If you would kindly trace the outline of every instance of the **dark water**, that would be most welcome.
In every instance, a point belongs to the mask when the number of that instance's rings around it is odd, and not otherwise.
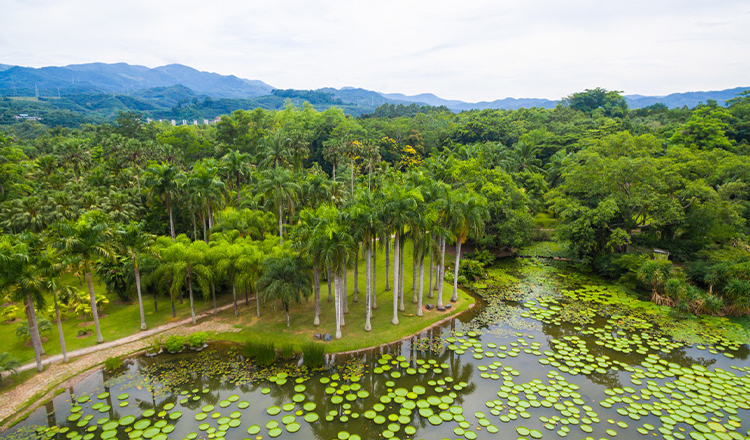
[[[529,309],[519,302],[508,302],[505,311],[515,318],[491,322],[477,318],[489,310],[483,305],[437,328],[382,349],[332,357],[328,369],[309,373],[294,359],[281,368],[265,370],[246,362],[232,345],[214,345],[202,353],[163,354],[155,358],[136,357],[115,374],[97,371],[32,413],[25,421],[0,436],[22,438],[90,440],[102,438],[205,439],[257,439],[280,433],[279,438],[326,440],[359,436],[363,439],[522,438],[632,438],[703,439],[745,438],[750,427],[750,383],[747,345],[735,347],[732,358],[680,343],[662,352],[654,341],[643,354],[614,349],[588,330],[605,328],[612,323],[600,315],[586,325],[570,323],[551,324],[518,315]],[[436,425],[418,412],[422,405],[435,415],[453,413],[459,416]],[[528,283],[528,298],[534,298],[539,279],[520,276],[520,283]],[[617,333],[617,329],[606,330],[619,337],[640,337],[642,330]],[[294,434],[284,427],[285,416],[300,426]],[[215,405],[205,420],[195,421],[206,405]],[[601,369],[587,374],[569,370],[596,365]],[[151,423],[137,436],[135,425],[145,418]],[[563,365],[570,361],[571,369],[540,363],[544,359],[556,361]],[[135,423],[121,425],[110,423],[134,415]],[[307,413],[319,414],[319,420],[309,423],[303,419]],[[282,431],[274,432],[265,425],[276,420]],[[289,374],[283,386],[277,383],[280,371]],[[424,387],[424,393],[402,396],[416,387]],[[73,397],[89,396],[91,400],[75,405]],[[605,408],[599,404],[614,396],[618,401]],[[77,405],[82,418],[68,421]],[[373,414],[387,418],[381,425],[370,419]],[[429,396],[443,397],[439,404],[426,402]],[[311,412],[302,408],[307,401],[317,404]],[[269,415],[267,409],[279,405],[279,414]],[[687,372],[674,369],[679,366],[687,369],[694,365],[703,366]],[[248,434],[248,427],[259,425],[259,433]],[[660,374],[671,367],[677,374]],[[208,422],[207,431],[198,427]],[[182,417],[169,418],[178,411]],[[338,394],[343,402],[331,399]],[[247,409],[237,406],[247,401]],[[364,390],[369,396],[355,395]],[[401,377],[390,376],[396,370]],[[379,371],[385,365],[392,369]]]

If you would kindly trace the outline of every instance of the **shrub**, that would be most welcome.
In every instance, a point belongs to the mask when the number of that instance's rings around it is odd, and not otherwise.
[[[490,266],[495,263],[496,259],[495,255],[491,252],[487,250],[483,250],[473,254],[470,258],[484,264],[486,266]]]
[[[463,278],[475,281],[479,280],[485,277],[485,264],[479,261],[468,258],[461,261],[459,267],[459,278],[463,277]]]
[[[166,339],[165,344],[166,349],[171,352],[177,352],[181,351],[184,347],[185,343],[185,337],[178,335],[171,335]]]
[[[207,333],[203,332],[195,332],[188,336],[187,340],[190,347],[194,348],[198,348],[202,347],[205,343],[207,339]]]
[[[7,353],[2,353],[0,356],[0,373],[7,372],[17,373],[18,368],[22,365],[18,361]],[[1,384],[3,379],[1,373],[0,375],[0,382]]]
[[[14,321],[17,317],[17,313],[19,309],[18,306],[11,305],[11,306],[6,307],[3,311],[3,313],[5,321]]]
[[[122,358],[118,356],[114,356],[116,357],[111,357],[105,360],[104,365],[105,365],[105,369],[109,371],[113,371],[122,367],[123,363]]]
[[[18,324],[16,331],[16,337],[24,341],[29,340],[30,336],[28,321],[23,322]],[[37,319],[37,325],[39,333],[52,330],[52,326],[51,322],[44,317],[38,316]]]
[[[159,339],[155,339],[152,341],[147,349],[148,353],[150,353],[155,354],[161,352],[162,341],[159,337]]]
[[[304,365],[310,368],[315,368],[324,365],[325,361],[325,346],[321,344],[317,344],[313,342],[308,342],[302,346],[303,360]]]
[[[294,348],[292,344],[291,343],[287,343],[282,346],[281,351],[281,355],[283,359],[290,359],[294,357]]]
[[[77,335],[78,336],[80,337],[92,332],[92,331],[91,327],[85,327],[78,330]]]

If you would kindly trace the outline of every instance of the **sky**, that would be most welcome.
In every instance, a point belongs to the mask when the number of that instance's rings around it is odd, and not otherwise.
[[[750,0],[635,0],[469,0],[461,1],[421,0],[335,1],[251,0],[227,1],[157,0],[0,0],[0,63],[33,67],[56,66],[94,62],[123,62],[153,67],[177,62],[201,70],[263,81],[277,88],[310,89],[351,86],[388,93],[432,93],[442,98],[474,102],[516,97],[557,99],[588,88],[602,87],[627,94],[664,95],[677,92],[718,90],[750,85]]]

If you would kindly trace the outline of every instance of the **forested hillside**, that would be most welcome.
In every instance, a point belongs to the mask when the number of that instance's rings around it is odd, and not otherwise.
[[[567,257],[632,286],[659,303],[671,305],[683,313],[739,314],[750,313],[750,159],[750,94],[731,99],[725,108],[713,102],[690,109],[670,109],[661,104],[632,111],[619,93],[596,89],[572,94],[554,108],[452,112],[428,107],[386,105],[366,118],[353,118],[336,106],[320,112],[310,104],[295,106],[290,102],[281,110],[237,110],[214,125],[182,126],[146,121],[136,112],[121,112],[115,123],[87,124],[78,129],[52,128],[30,121],[5,128],[0,141],[0,223],[4,256],[24,252],[35,257],[41,278],[55,278],[49,262],[60,251],[69,270],[98,274],[112,292],[126,299],[142,291],[172,298],[189,288],[206,296],[218,291],[252,290],[264,270],[273,270],[263,260],[285,261],[338,280],[339,273],[370,252],[394,253],[393,266],[399,266],[399,251],[407,241],[415,248],[414,273],[425,260],[432,281],[431,263],[441,271],[455,266],[444,250],[466,242],[491,252],[517,249],[533,240],[552,238],[568,246]],[[394,235],[393,248],[377,248],[378,240]],[[653,258],[655,247],[669,253],[669,259]],[[464,273],[457,269],[447,277],[457,283]],[[14,276],[3,264],[5,281]],[[390,281],[398,286],[398,270]],[[337,99],[315,95],[309,99]]]

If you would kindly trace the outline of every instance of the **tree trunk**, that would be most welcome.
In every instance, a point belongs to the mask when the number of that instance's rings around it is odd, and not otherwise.
[[[417,283],[418,285],[418,273],[419,265],[418,261],[414,252],[412,253],[413,263],[413,284],[412,288],[413,292],[413,296],[412,303],[415,304],[418,302]]]
[[[136,258],[133,258],[134,264],[134,271],[135,275],[136,287],[138,299],[141,322],[140,330],[146,330],[147,328],[145,320],[145,316],[142,298],[140,276],[138,262]],[[55,303],[56,308],[58,303]]]
[[[61,318],[57,299],[57,295],[54,295],[53,298],[56,316],[59,336],[60,340],[61,350],[63,358],[63,362],[67,363],[68,359],[66,345],[63,331],[61,322]]]
[[[399,262],[400,255],[399,251],[400,239],[399,231],[397,231],[395,235],[394,252],[394,274],[393,276],[394,280],[393,301],[393,312],[392,325],[399,325],[398,312],[398,294],[399,278],[400,260]]]
[[[279,229],[280,245],[283,245],[283,219],[282,206],[280,203],[278,209],[279,221],[278,219],[279,225]]]
[[[288,329],[290,327],[290,323],[289,310],[288,305],[285,305],[286,319],[286,325]]]
[[[314,268],[314,304],[315,308],[314,317],[314,326],[320,326],[320,269],[317,265]]]
[[[155,288],[154,290],[154,311],[157,312],[158,312],[158,292]]]
[[[424,273],[424,256],[422,255],[420,259],[419,268],[419,274],[418,297],[418,303],[417,316],[423,316],[423,309],[422,311],[423,303],[423,295]]]
[[[233,277],[232,286],[233,302],[234,306],[234,310],[235,316],[238,316],[238,308],[236,292],[236,284]],[[215,292],[214,294],[214,305],[215,303]],[[212,286],[213,288],[213,283]]]
[[[175,318],[176,316],[176,311],[174,297],[173,297],[170,292],[170,297],[172,313],[172,317]]]
[[[216,295],[215,284],[213,281],[211,284],[212,297],[213,305],[213,310],[214,308],[213,314],[216,315],[217,313],[217,306]]]
[[[331,271],[329,266],[327,265],[326,264],[327,277],[328,297],[327,301],[330,302],[333,300],[332,293],[332,281],[334,281],[333,285],[334,291],[335,289],[335,281],[332,277]]]
[[[372,267],[371,255],[370,246],[368,245],[365,252],[366,268],[366,285],[365,289],[366,301],[366,314],[365,331],[371,331],[371,306],[372,302],[371,285],[371,279],[372,275],[371,271]]]
[[[400,244],[398,251],[400,256],[398,269],[399,271],[399,282],[397,287],[399,294],[399,311],[405,311],[404,300],[404,259],[405,248],[403,240]]]
[[[197,324],[196,323],[195,313],[194,308],[193,293],[192,284],[192,280],[190,279],[188,280],[189,290],[189,295],[191,314],[191,320],[193,325]]]
[[[432,251],[431,253],[430,251],[430,264],[429,283],[428,296],[429,298],[433,298],[433,276],[435,268]]]
[[[170,230],[172,241],[174,242],[176,237],[175,232],[171,203],[171,199],[168,192],[167,192],[166,197],[166,205],[168,212],[170,224]]]
[[[377,309],[377,297],[376,293],[377,281],[377,243],[374,238],[372,241],[372,272],[371,276],[372,280],[372,288],[371,292],[372,298],[372,310]]]
[[[200,217],[202,225],[203,231],[203,239],[206,244],[208,244],[208,236],[207,231],[205,214],[201,211]]]
[[[38,372],[44,371],[41,359],[42,351],[42,345],[37,326],[36,317],[33,301],[30,294],[27,294],[25,302],[27,318],[29,327],[29,331],[31,338]]]
[[[437,307],[443,307],[443,297],[442,299],[443,291],[444,268],[445,252],[445,238],[441,236],[440,241],[440,259],[439,264],[437,270],[436,282],[438,286],[438,294]]]
[[[248,306],[249,304],[249,291],[250,289],[248,285],[246,284],[245,283],[244,289],[246,301],[245,305]]]
[[[459,269],[461,248],[461,238],[457,236],[456,252],[456,256],[454,272],[453,294],[450,301],[454,303],[457,302],[457,289]]]
[[[341,326],[341,309],[340,304],[341,280],[339,274],[335,272],[334,277],[334,291],[335,301],[334,299],[335,307],[335,318],[336,324],[335,339],[342,339]]]
[[[194,212],[192,214],[192,220],[194,236],[194,241],[197,241],[197,233],[196,216]]]
[[[260,312],[260,298],[259,291],[256,283],[255,287],[256,303],[256,314],[259,319],[261,317]]]
[[[208,211],[208,215],[209,229],[214,227],[214,217],[210,201],[208,201],[207,205]]]
[[[387,237],[385,243],[385,291],[391,290],[389,283],[389,272],[390,268],[389,267],[390,263],[389,258],[390,260],[390,237]]]
[[[356,253],[354,269],[354,283],[353,298],[353,302],[358,302],[359,286],[359,277],[358,266],[360,247],[357,242],[356,249]]]
[[[345,269],[344,272],[343,281],[342,310],[343,314],[349,314],[348,307],[348,269]],[[342,322],[345,319],[342,315]]]
[[[95,295],[92,278],[92,276],[89,270],[89,264],[87,261],[86,266],[86,274],[85,274],[88,286],[90,297],[92,314],[95,328],[96,336],[96,340],[98,344],[104,342],[101,332]]]

